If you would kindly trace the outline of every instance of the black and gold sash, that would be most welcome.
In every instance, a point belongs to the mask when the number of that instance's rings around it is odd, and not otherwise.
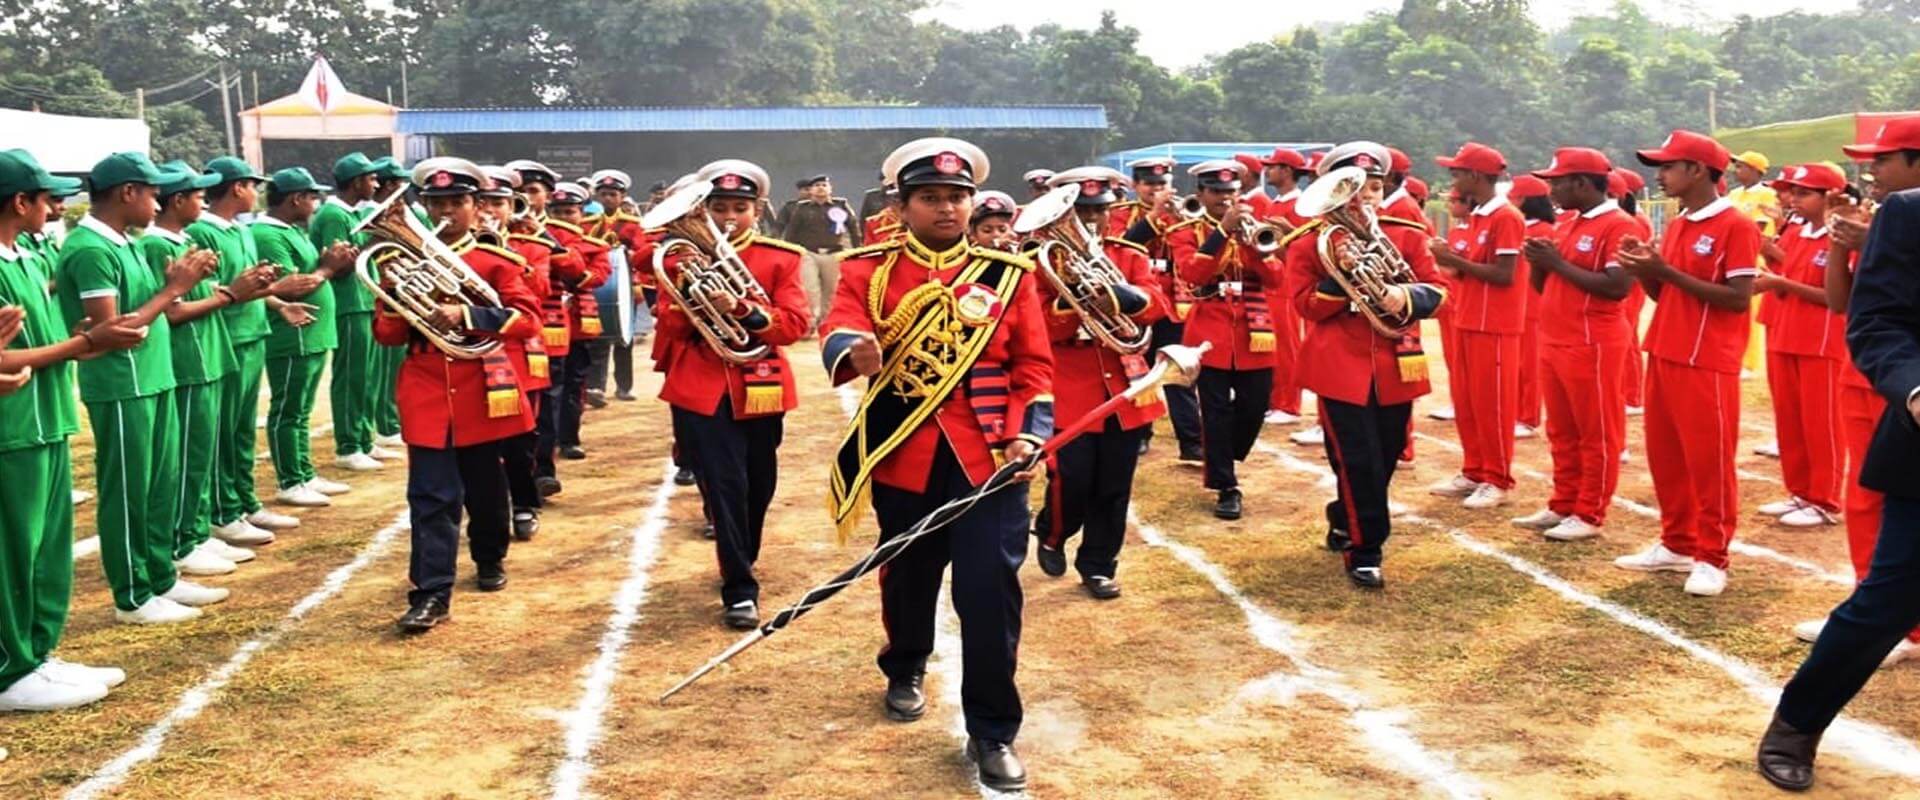
[[[842,543],[858,520],[857,509],[870,488],[872,470],[903,443],[933,415],[958,386],[965,382],[996,332],[1022,278],[1032,266],[1014,256],[971,249],[972,261],[958,272],[950,285],[933,278],[904,295],[890,314],[883,314],[887,280],[903,249],[895,248],[874,272],[869,292],[869,314],[874,319],[884,360],[881,372],[872,378],[838,450],[832,470],[829,507]],[[979,295],[963,297],[955,293],[977,284],[990,290],[999,311],[993,314]]]

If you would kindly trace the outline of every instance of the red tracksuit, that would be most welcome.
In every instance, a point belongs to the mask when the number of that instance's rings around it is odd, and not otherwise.
[[[1645,339],[1648,361],[1645,418],[1646,450],[1660,508],[1663,544],[1673,552],[1725,570],[1738,516],[1738,489],[1735,473],[1740,405],[1739,372],[1750,332],[1749,309],[1721,310],[1668,284],[1657,289],[1657,307]],[[1723,197],[1696,211],[1670,221],[1661,248],[1662,257],[1671,267],[1700,279],[1720,283],[1755,274],[1760,242],[1758,226]]]
[[[1457,427],[1463,449],[1463,475],[1476,482],[1510,490],[1512,484],[1513,429],[1518,415],[1521,334],[1524,328],[1525,292],[1530,291],[1524,261],[1517,258],[1525,235],[1525,219],[1518,210],[1500,197],[1472,211],[1464,237],[1449,238],[1454,254],[1473,263],[1490,264],[1502,256],[1516,256],[1512,281],[1504,287],[1463,274],[1453,279],[1455,344],[1459,352],[1448,352],[1449,366],[1461,376],[1450,383],[1460,392],[1454,398]]]
[[[1576,516],[1595,525],[1602,524],[1618,483],[1619,454],[1625,445],[1625,413],[1619,385],[1631,339],[1621,303],[1583,291],[1556,273],[1548,272],[1534,305],[1540,308],[1540,381],[1547,412],[1546,431],[1553,462],[1553,490],[1547,508],[1563,516]],[[1574,214],[1562,220],[1555,233],[1561,257],[1573,267],[1596,272],[1618,267],[1617,251],[1622,238],[1638,233],[1631,218],[1610,200],[1583,214]]]
[[[1784,293],[1769,298],[1775,308],[1774,321],[1766,337],[1768,378],[1775,409],[1775,426],[1780,448],[1784,483],[1791,494],[1828,512],[1839,512],[1842,499],[1841,479],[1845,468],[1845,447],[1838,420],[1840,376],[1849,367],[1845,341],[1845,318],[1821,305]],[[1778,240],[1786,255],[1779,271],[1787,280],[1823,287],[1829,251],[1828,230],[1805,223],[1785,229]]]
[[[1623,363],[1625,371],[1621,384],[1626,406],[1636,408],[1644,407],[1645,361],[1642,351],[1641,326],[1648,297],[1643,286],[1636,281],[1630,288],[1628,297],[1622,303],[1622,310],[1628,324],[1632,345]],[[1633,216],[1636,227],[1635,237],[1641,241],[1651,243],[1652,231],[1650,219],[1643,213],[1638,213]]]
[[[1283,301],[1275,310],[1275,320],[1277,333],[1274,363],[1275,369],[1269,408],[1296,415],[1301,413],[1302,387],[1297,370],[1298,352],[1303,334],[1302,321],[1292,303]],[[1288,229],[1296,228],[1306,222],[1295,210],[1300,192],[1296,189],[1268,201],[1263,218],[1277,224],[1284,221]],[[1290,298],[1293,293],[1291,287],[1283,286],[1276,296]]]
[[[1526,291],[1522,293],[1526,304],[1524,328],[1521,337],[1521,364],[1519,378],[1517,422],[1537,430],[1543,425],[1542,412],[1544,402],[1541,389],[1540,342],[1539,326],[1542,302],[1533,291]],[[1548,237],[1555,237],[1556,224],[1530,219],[1525,228],[1525,238]],[[1527,266],[1529,277],[1535,270],[1529,262]]]

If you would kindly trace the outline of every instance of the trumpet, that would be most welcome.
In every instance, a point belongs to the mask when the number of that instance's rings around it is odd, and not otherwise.
[[[1366,185],[1366,173],[1358,167],[1341,167],[1314,181],[1301,194],[1295,209],[1304,216],[1321,218],[1329,225],[1315,247],[1321,265],[1378,333],[1389,338],[1399,338],[1418,324],[1407,304],[1397,312],[1386,312],[1384,298],[1400,286],[1419,281],[1408,262],[1383,233],[1371,208],[1351,209],[1348,204]]]
[[[361,251],[355,262],[355,276],[381,302],[385,303],[437,348],[456,359],[478,359],[500,348],[502,342],[439,326],[432,316],[442,304],[501,307],[497,292],[456,253],[438,239],[438,229],[428,230],[411,212],[403,200],[405,193],[395,193],[375,208],[372,213],[354,227],[353,234],[367,233],[374,241]]]
[[[1049,192],[1026,206],[1014,226],[1015,232],[1028,237],[1022,249],[1031,253],[1041,275],[1081,319],[1081,329],[1112,350],[1124,354],[1142,353],[1150,343],[1151,331],[1116,308],[1102,311],[1093,298],[1112,295],[1112,287],[1126,285],[1126,278],[1116,265],[1102,253],[1100,237],[1075,215],[1073,202],[1078,189],[1071,185]]]
[[[758,342],[737,318],[719,308],[711,298],[716,295],[730,296],[735,302],[752,301],[770,305],[769,298],[728,240],[729,231],[723,231],[705,211],[704,202],[713,185],[703,179],[687,185],[656,204],[640,222],[646,230],[660,229],[665,233],[654,249],[652,268],[659,287],[676,305],[685,310],[696,331],[722,359],[735,364],[751,363],[765,356],[772,347]],[[678,279],[667,273],[666,260],[677,256]]]
[[[1286,232],[1273,224],[1254,220],[1244,215],[1236,231],[1227,232],[1263,256],[1277,251]],[[1197,195],[1188,195],[1177,200],[1178,213],[1184,220],[1203,219],[1207,214],[1206,207]]]

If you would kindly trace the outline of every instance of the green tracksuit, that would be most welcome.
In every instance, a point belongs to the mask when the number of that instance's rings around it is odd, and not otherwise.
[[[172,361],[176,385],[174,392],[175,414],[179,423],[182,459],[175,501],[175,559],[184,558],[211,535],[211,501],[216,453],[220,452],[219,381],[236,369],[232,346],[224,317],[217,311],[174,327],[172,334]],[[190,240],[185,233],[170,232],[155,226],[137,243],[157,278],[164,281],[166,265],[187,252]],[[212,277],[199,283],[182,298],[188,302],[209,299],[217,283]]]
[[[266,377],[271,395],[268,417],[268,435],[278,486],[283,489],[306,483],[316,477],[310,451],[309,422],[329,352],[337,345],[334,298],[331,283],[325,283],[301,301],[314,307],[312,324],[296,328],[275,316],[269,317],[269,332],[266,341]],[[278,264],[289,272],[312,273],[319,267],[319,255],[306,231],[265,215],[251,227],[261,258]]]
[[[222,527],[262,509],[256,496],[254,483],[257,407],[264,370],[265,339],[268,331],[266,302],[256,301],[222,308],[218,315],[226,326],[235,366],[215,382],[217,423],[212,437],[214,449],[212,489],[210,496],[210,523]],[[249,228],[207,212],[186,230],[194,244],[219,254],[216,282],[230,284],[239,273],[259,263],[260,257]]]
[[[379,388],[379,371],[383,362],[378,358],[371,327],[373,306],[371,294],[350,270],[331,279],[336,318],[337,346],[332,355],[331,406],[336,454],[340,456],[371,452],[376,428],[376,393]],[[336,242],[345,241],[356,246],[364,244],[365,237],[355,237],[351,231],[371,207],[353,208],[335,196],[329,196],[316,212],[309,226],[310,238],[317,251],[324,251]]]

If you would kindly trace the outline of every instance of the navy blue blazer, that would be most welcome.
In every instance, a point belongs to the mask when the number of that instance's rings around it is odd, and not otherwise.
[[[1864,462],[1861,485],[1891,495],[1920,499],[1920,430],[1907,406],[1909,399],[1920,386],[1920,188],[1891,194],[1878,211],[1861,254],[1849,306],[1847,341],[1855,364],[1888,403]]]

